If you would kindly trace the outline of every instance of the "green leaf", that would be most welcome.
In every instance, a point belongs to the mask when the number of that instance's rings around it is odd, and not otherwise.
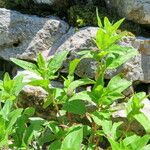
[[[110,139],[116,140],[118,138],[117,135],[117,128],[124,122],[118,122],[112,123],[112,121],[107,120],[103,120],[102,123],[102,127],[103,131],[107,137],[108,138],[112,138]]]
[[[10,113],[9,114],[8,119],[9,117],[9,121],[7,125],[7,132],[11,132],[12,129],[14,124],[15,124],[18,118],[20,117],[23,110],[24,109],[19,108],[15,110]]]
[[[52,102],[53,104],[53,102],[55,99],[55,95],[56,91],[55,88],[53,89],[49,89],[49,93],[48,96],[44,101],[43,108],[46,109]]]
[[[92,102],[92,98],[90,96],[87,91],[83,91],[78,93],[77,93],[72,96],[69,100],[70,101],[76,100],[80,100]]]
[[[23,77],[25,76],[22,75],[18,75],[20,76],[16,76],[13,80],[13,82],[12,80],[13,84],[11,88],[11,94],[13,95],[14,93],[15,96],[19,96],[18,95],[23,88],[26,84],[27,83],[23,83]]]
[[[109,19],[106,17],[104,17],[104,26],[105,30],[110,31],[111,31],[111,26],[112,26],[110,22],[109,23]],[[109,34],[109,33],[108,32],[108,34]]]
[[[7,100],[6,102],[5,100],[5,103],[3,107],[0,112],[0,116],[1,114],[3,118],[4,119],[8,121],[8,116],[11,111],[12,105],[13,104],[12,101]]]
[[[107,68],[108,69],[114,69],[118,67],[124,63],[128,60],[132,58],[134,56],[138,54],[138,51],[130,47],[122,47],[123,54],[119,55],[114,58],[112,62]],[[119,51],[116,51],[116,54],[118,52],[119,54]],[[112,49],[111,51],[113,51]]]
[[[136,141],[138,138],[139,140],[139,136],[138,136],[134,134],[134,135],[127,137],[123,140],[123,143],[126,147],[130,145]]]
[[[49,80],[47,79],[43,79],[39,80],[41,79],[34,80],[34,79],[30,82],[29,83],[30,85],[43,87],[44,88],[48,88],[49,82]]]
[[[37,57],[37,63],[39,68],[44,69],[46,68],[46,62],[44,58],[40,52]]]
[[[146,132],[146,133],[150,133],[150,122],[149,118],[146,117],[143,113],[139,113],[139,114],[134,115],[134,117],[144,128]]]
[[[74,60],[70,62],[69,69],[69,75],[72,76],[73,75],[76,68],[80,61],[80,59],[74,59]]]
[[[25,61],[14,58],[9,59],[16,64],[24,69],[35,73],[39,75],[41,74],[38,72],[38,68],[35,64]]]
[[[123,78],[119,75],[117,75],[113,77],[109,82],[107,86],[107,90],[112,92],[116,91],[117,93],[121,93],[122,92],[130,86],[131,86],[132,82],[129,81]]]
[[[118,75],[114,77],[113,77],[108,84],[106,88],[104,88],[103,92],[100,96],[99,101],[98,103],[104,105],[108,105],[112,104],[115,100],[119,99],[124,98],[124,94],[123,96],[122,92],[129,87],[132,83],[133,82],[127,81],[128,80],[122,78]]]
[[[111,29],[112,34],[114,31],[115,33],[117,29],[118,29],[125,19],[126,18],[123,18],[121,19],[114,24],[113,25]]]
[[[83,78],[85,79],[81,79],[71,82],[71,83],[68,88],[68,91],[67,92],[69,95],[73,93],[73,92],[76,88],[84,85],[93,84],[95,83],[95,81],[88,78]]]
[[[60,150],[61,146],[61,141],[55,141],[49,146],[48,150]]]
[[[45,122],[45,120],[41,118],[37,117],[33,117],[31,118],[30,119],[30,125],[26,130],[24,137],[24,139],[23,139],[25,144],[27,145],[30,144],[34,136],[34,134],[38,132],[44,128],[42,126]]]
[[[6,130],[5,127],[5,121],[1,115],[0,116],[0,144],[1,142],[1,141],[5,139]]]
[[[33,116],[35,112],[35,108],[31,107],[29,107],[25,109],[23,113],[24,114],[31,117],[32,116]]]
[[[142,109],[144,105],[141,103],[146,97],[146,93],[144,92],[140,92],[135,94],[128,100],[128,102],[126,106],[127,117],[130,121],[131,120],[135,117],[133,116],[142,112],[140,112],[141,107]]]
[[[80,150],[82,141],[83,139],[83,130],[82,126],[75,126],[68,134],[64,139],[62,142],[61,149],[59,150]]]
[[[150,136],[148,135],[144,135],[143,137],[137,138],[137,139],[133,144],[132,142],[132,146],[133,150],[140,150],[149,142]]]
[[[63,106],[63,109],[67,111],[68,112],[75,114],[77,114],[81,115],[85,114],[86,110],[85,104],[84,101],[80,100],[74,100],[66,102]]]
[[[62,51],[54,55],[54,57],[50,59],[49,64],[48,62],[48,66],[49,72],[48,70],[48,75],[52,75],[58,71],[59,68],[60,70],[60,66],[61,67],[63,62],[66,58],[69,52],[70,51],[65,51],[67,50],[63,51]]]
[[[96,8],[96,13],[98,24],[98,25],[101,29],[103,26],[101,20],[99,16],[98,8]]]
[[[13,84],[11,79],[10,78],[9,74],[7,73],[5,73],[3,81],[3,85],[4,89],[8,92],[10,92],[10,90],[12,86],[12,84]]]

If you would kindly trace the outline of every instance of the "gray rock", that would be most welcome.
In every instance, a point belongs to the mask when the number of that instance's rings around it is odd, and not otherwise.
[[[34,16],[33,16],[22,14],[18,12],[0,8],[0,57],[8,61],[10,57],[17,57],[23,59],[33,60],[35,57],[37,52],[44,52],[45,56],[50,47],[69,30],[69,25],[63,21],[53,17],[45,18]]]
[[[34,0],[35,3],[42,4],[40,3],[44,4],[53,5],[55,1],[56,0]]]
[[[67,7],[69,6],[69,0],[33,0],[35,4],[44,4],[45,6],[45,4],[49,6],[50,8],[56,12],[57,11],[61,11],[59,10],[63,11],[61,10],[66,11],[67,11]],[[40,8],[40,5],[37,6]]]
[[[120,67],[114,70],[108,70],[106,73],[105,78],[108,79],[112,78],[115,75],[120,72],[124,72],[124,73],[129,80],[134,81],[141,80],[139,81],[146,82],[146,83],[150,82],[150,74],[149,70],[150,66],[149,59],[150,59],[149,55],[150,51],[150,41],[148,38],[136,37],[138,38],[132,37],[127,37],[118,43],[121,44],[119,45],[134,47],[139,50],[140,53],[136,56],[128,61]],[[51,47],[49,54],[50,55],[54,54],[54,53],[65,49],[70,51],[70,55],[68,59],[70,60],[76,57],[78,57],[76,53],[76,52],[89,49],[93,50],[97,49],[92,39],[93,38],[95,37],[97,29],[96,27],[85,27],[76,31],[75,29],[71,28],[68,33],[63,36]],[[91,59],[83,59],[79,64],[77,68],[75,73],[80,77],[87,76],[94,79],[96,66],[97,63]],[[69,65],[65,64],[65,68]],[[66,72],[67,69],[62,70]]]
[[[150,1],[148,0],[105,0],[106,3],[110,9],[114,9],[117,10],[118,14],[122,17],[124,17],[129,20],[131,20],[137,23],[143,24],[150,25]]]

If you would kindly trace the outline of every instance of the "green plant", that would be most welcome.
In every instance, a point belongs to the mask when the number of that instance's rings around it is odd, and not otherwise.
[[[63,51],[56,54],[52,57],[46,60],[41,54],[38,54],[36,64],[13,58],[11,59],[14,63],[31,72],[37,74],[40,78],[31,78],[28,83],[23,83],[23,76],[18,76],[12,80],[6,72],[3,81],[0,81],[0,98],[1,102],[0,115],[0,147],[7,149],[38,149],[61,150],[95,150],[105,143],[105,148],[105,149],[120,150],[147,150],[150,148],[149,141],[150,127],[149,125],[150,121],[141,111],[142,105],[141,101],[147,97],[144,92],[136,93],[131,98],[125,98],[123,91],[133,84],[122,76],[124,74],[118,74],[111,79],[106,86],[104,79],[105,72],[109,69],[115,69],[121,65],[129,59],[137,54],[137,51],[131,47],[124,47],[117,44],[124,36],[124,33],[117,33],[117,30],[123,21],[124,18],[113,24],[109,21],[107,17],[104,18],[104,24],[100,19],[97,12],[97,16],[99,28],[97,32],[96,37],[94,40],[98,48],[97,52],[89,50],[79,52],[80,58],[75,59],[70,62],[67,76],[62,76],[64,83],[63,88],[55,87],[51,86],[51,81],[59,77],[58,71],[67,57],[68,51]],[[55,117],[48,120],[35,116],[34,115],[36,111],[34,108],[30,107],[25,109],[19,108],[17,104],[18,96],[21,90],[25,85],[40,86],[48,93],[48,95],[43,104],[43,109],[48,108],[55,112]],[[79,63],[83,58],[91,58],[97,61],[97,68],[94,80],[87,78],[75,79],[74,72]],[[113,118],[113,112],[115,111],[111,106],[119,99],[126,99],[126,109],[127,121],[115,121]],[[144,129],[144,135],[139,135],[135,132],[130,130],[131,123],[136,120]],[[88,86],[88,85],[92,86],[90,90],[77,90],[82,86]],[[87,108],[87,103],[95,108],[89,111]],[[125,130],[123,127],[124,123],[126,123]]]

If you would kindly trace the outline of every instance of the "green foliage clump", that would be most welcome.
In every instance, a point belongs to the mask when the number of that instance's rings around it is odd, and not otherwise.
[[[68,11],[68,15],[69,23],[75,26],[79,27],[88,25],[92,25],[97,26],[97,19],[95,15],[95,9],[96,7],[92,5],[75,5],[71,7],[70,7]],[[100,10],[101,17],[102,19],[105,15],[106,17],[107,12],[106,14],[106,9],[102,7],[103,8],[98,9]]]
[[[7,8],[11,8],[9,9],[15,8],[20,6],[26,8],[28,5],[29,7],[29,2],[32,3],[34,2],[31,0],[0,0],[0,7]]]
[[[94,41],[98,49],[97,51],[85,50],[77,53],[82,57],[74,59],[70,62],[67,76],[63,76],[63,88],[55,87],[52,86],[51,81],[59,76],[58,72],[69,52],[67,51],[62,51],[51,57],[47,60],[40,54],[38,54],[36,64],[29,62],[13,58],[11,59],[14,63],[31,72],[36,74],[41,78],[37,79],[32,78],[27,82],[23,81],[24,76],[18,76],[13,79],[9,77],[8,73],[5,74],[2,82],[0,79],[0,148],[5,149],[36,149],[43,150],[41,149],[56,150],[95,150],[100,148],[105,143],[105,149],[120,150],[150,150],[150,120],[140,111],[143,106],[142,101],[147,97],[145,92],[135,93],[129,98],[125,98],[123,91],[133,84],[126,79],[120,73],[112,78],[106,86],[104,78],[105,72],[109,69],[113,69],[117,68],[129,59],[135,56],[139,52],[131,47],[124,47],[117,44],[125,35],[124,31],[117,34],[117,30],[125,19],[122,19],[112,24],[106,16],[103,22],[100,20],[97,10],[97,18],[99,27]],[[32,107],[24,108],[18,108],[19,94],[21,90],[26,85],[39,86],[45,90],[48,94],[47,98],[43,101],[43,109],[48,108],[55,112],[55,118],[45,119],[40,117],[34,116],[36,109]],[[80,61],[85,58],[91,58],[97,61],[97,68],[94,80],[85,77],[80,79],[75,79],[74,72]],[[127,121],[117,121],[113,120],[113,114],[116,110],[111,107],[119,98],[127,101],[125,109]],[[131,123],[136,120],[143,127],[144,135],[139,135],[130,129]],[[78,87],[92,85],[90,90],[77,91]],[[87,102],[95,106],[95,109],[89,112],[87,108]],[[126,123],[125,129],[121,127]],[[107,141],[110,144],[106,144]]]

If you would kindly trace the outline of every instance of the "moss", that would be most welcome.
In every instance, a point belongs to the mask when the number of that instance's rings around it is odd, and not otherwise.
[[[69,22],[71,25],[79,27],[88,25],[92,25],[97,26],[97,21],[95,13],[96,7],[97,6],[89,5],[75,5],[71,7],[70,8],[68,11],[68,16]],[[99,8],[100,17],[102,18],[107,15],[105,8]]]
[[[31,0],[0,0],[0,7],[7,8],[11,8],[9,9],[21,6],[22,7],[27,8],[29,5],[29,1],[31,5]]]

